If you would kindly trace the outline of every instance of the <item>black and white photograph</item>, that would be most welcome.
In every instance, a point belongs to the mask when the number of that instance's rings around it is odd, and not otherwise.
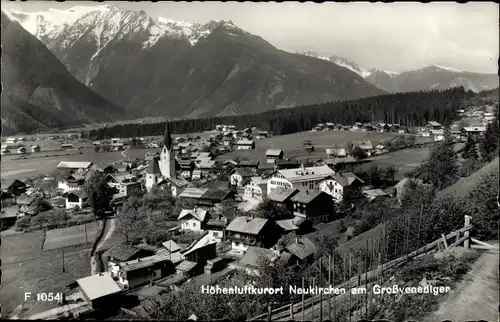
[[[1,114],[0,319],[12,320],[315,321],[352,322],[362,320],[437,322],[498,321],[500,300],[499,89],[500,4],[493,2],[392,2],[277,2],[1,1]]]

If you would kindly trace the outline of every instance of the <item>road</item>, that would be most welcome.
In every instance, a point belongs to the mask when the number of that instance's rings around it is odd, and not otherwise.
[[[456,321],[477,321],[481,320],[492,321],[498,321],[499,290],[499,254],[497,249],[492,251],[484,252],[481,256],[473,265],[471,269],[453,291],[449,294],[447,299],[441,303],[439,309],[420,320],[422,322],[430,322],[447,320]]]

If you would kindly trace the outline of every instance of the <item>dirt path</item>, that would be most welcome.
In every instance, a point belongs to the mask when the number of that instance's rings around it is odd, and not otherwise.
[[[91,270],[91,275],[94,275],[101,271],[100,262],[101,264],[101,259],[97,252],[106,241],[111,237],[114,232],[116,228],[116,219],[114,218],[109,218],[111,219],[106,219],[106,234],[100,241],[96,248],[95,247],[96,251],[95,253],[92,257],[90,262]]]
[[[499,255],[498,250],[494,250],[483,253],[481,257],[474,263],[472,268],[466,275],[460,284],[449,294],[447,299],[440,304],[440,308],[435,312],[419,320],[422,322],[430,322],[447,320],[456,321],[476,321],[480,320],[493,321],[498,321],[499,285]]]

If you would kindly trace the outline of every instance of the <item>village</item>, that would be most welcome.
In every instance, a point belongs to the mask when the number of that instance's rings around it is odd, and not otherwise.
[[[355,166],[372,162],[371,158],[390,152],[391,148],[380,144],[373,146],[371,141],[351,141],[344,147],[333,146],[324,150],[324,157],[305,161],[286,157],[281,149],[256,150],[256,141],[273,136],[256,128],[238,129],[230,125],[218,125],[209,137],[185,135],[173,137],[168,122],[162,140],[138,138],[92,141],[90,147],[96,151],[122,151],[123,156],[134,148],[143,147],[161,150],[146,153],[143,158],[128,158],[100,167],[89,161],[59,161],[53,175],[27,182],[21,179],[2,179],[2,229],[23,230],[33,218],[41,217],[45,211],[57,209],[65,217],[78,216],[93,220],[94,203],[86,188],[90,173],[100,173],[110,194],[109,206],[102,214],[102,222],[113,222],[112,228],[95,232],[93,262],[90,275],[76,279],[67,289],[61,306],[35,316],[43,318],[85,314],[107,308],[112,302],[121,307],[119,297],[133,295],[139,299],[156,294],[176,291],[187,285],[206,285],[231,276],[236,270],[258,276],[260,259],[264,257],[270,260],[284,259],[291,264],[303,264],[312,261],[318,249],[314,236],[335,228],[346,242],[355,235],[354,229],[342,221],[362,198],[369,202],[385,198],[398,200],[411,180],[405,177],[394,182],[394,169],[381,169],[387,173],[375,185],[352,173]],[[143,241],[125,242],[99,247],[109,235],[118,234],[123,205],[133,196],[159,192],[189,207],[169,216],[176,219],[165,235],[173,238],[149,243]],[[409,129],[400,125],[379,123],[375,125],[356,123],[351,126],[336,125],[332,123],[318,124],[312,131],[392,132],[409,137],[430,137],[429,143],[443,140],[445,128],[432,120],[425,127]],[[473,135],[482,135],[486,129],[485,125],[460,127],[456,124],[449,132],[458,144]],[[15,149],[21,154],[26,153],[25,138],[7,138],[1,154],[8,154]],[[240,158],[222,160],[216,156],[240,150],[264,154],[257,158],[266,162]],[[47,220],[35,222],[46,230],[58,227]],[[314,145],[308,141],[303,141],[304,150],[314,151]],[[73,149],[72,145],[60,139],[60,149]],[[479,119],[486,124],[492,119],[483,113]],[[40,152],[40,145],[31,145],[31,153]],[[135,311],[122,307],[132,316]]]

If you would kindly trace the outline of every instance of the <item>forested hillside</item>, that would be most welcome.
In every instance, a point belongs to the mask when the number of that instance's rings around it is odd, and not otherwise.
[[[456,118],[456,112],[464,103],[478,95],[471,92],[467,92],[461,87],[442,91],[418,92],[402,93],[378,96],[349,101],[330,102],[293,108],[276,110],[257,114],[197,119],[176,120],[171,123],[173,133],[189,133],[200,132],[214,129],[216,124],[233,124],[239,129],[256,126],[260,129],[271,132],[276,135],[280,135],[310,130],[315,124],[329,122],[345,124],[352,124],[356,122],[376,122],[397,123],[407,126],[417,126],[425,124],[428,120],[434,120],[444,124],[448,123]],[[83,136],[93,139],[101,139],[115,137],[138,137],[160,135],[164,132],[165,122],[158,123],[118,125],[90,131]]]

